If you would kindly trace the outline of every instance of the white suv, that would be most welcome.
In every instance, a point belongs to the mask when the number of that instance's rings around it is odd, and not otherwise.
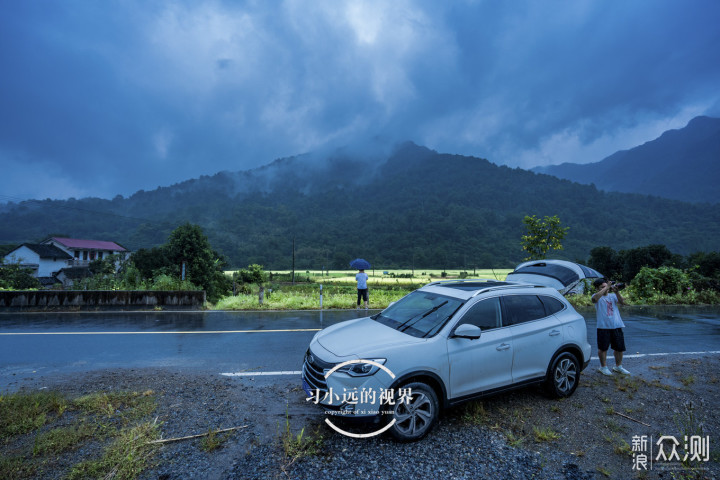
[[[403,441],[417,440],[425,436],[436,422],[441,407],[531,384],[543,383],[553,397],[569,397],[577,387],[581,372],[589,363],[591,348],[587,341],[586,322],[556,289],[508,282],[485,280],[450,281],[431,283],[409,294],[376,315],[343,322],[326,328],[315,335],[306,354],[302,371],[303,387],[307,394],[328,411],[354,417],[377,417],[383,413],[389,422],[387,427],[392,435]]]

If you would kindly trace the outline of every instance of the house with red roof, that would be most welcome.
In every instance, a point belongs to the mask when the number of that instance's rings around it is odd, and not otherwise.
[[[72,257],[71,266],[87,266],[91,262],[95,260],[101,260],[111,255],[120,254],[125,257],[129,256],[130,251],[115,242],[107,241],[78,239],[59,237],[52,237],[41,243],[48,245],[52,245],[67,253]]]

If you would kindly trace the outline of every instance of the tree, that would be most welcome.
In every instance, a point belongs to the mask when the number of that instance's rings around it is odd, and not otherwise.
[[[522,236],[522,249],[526,251],[530,255],[524,260],[531,260],[544,259],[550,249],[559,250],[563,249],[561,242],[566,235],[569,227],[560,227],[560,219],[556,216],[545,216],[543,220],[538,219],[535,215],[531,216],[525,215],[523,221],[527,228],[528,234]]]
[[[18,264],[11,264],[5,265],[2,258],[0,258],[0,289],[24,290],[33,289],[37,289],[41,286],[37,278],[32,275],[32,271],[28,268],[23,267]]]
[[[706,277],[712,277],[720,279],[720,252],[697,252],[688,256],[688,262],[690,267],[697,267],[698,273]]]
[[[167,273],[166,269],[170,267],[172,263],[168,257],[167,247],[165,245],[156,247],[148,249],[140,249],[132,254],[132,261],[135,267],[143,278],[147,279],[151,279],[156,275],[162,273]]]
[[[248,284],[254,284],[258,285],[259,289],[258,297],[260,306],[263,304],[265,283],[267,280],[267,275],[262,265],[254,264],[250,264],[247,269],[242,269],[234,273],[234,278],[243,285]]]
[[[602,274],[609,279],[621,279],[623,268],[622,260],[618,253],[612,248],[608,246],[594,247],[590,252],[590,256],[588,260],[588,265]]]
[[[231,283],[222,270],[225,265],[224,261],[211,247],[208,239],[200,226],[187,223],[172,231],[164,248],[169,264],[168,268],[176,277],[181,275],[183,262],[184,262],[186,279],[205,290],[210,300],[214,301],[230,291]]]
[[[675,266],[676,257],[665,245],[657,244],[620,251],[620,256],[622,260],[623,280],[628,282],[633,280],[643,267],[648,267],[652,269],[656,269],[662,266]]]

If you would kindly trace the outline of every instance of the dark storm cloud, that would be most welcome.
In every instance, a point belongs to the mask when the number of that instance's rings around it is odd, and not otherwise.
[[[0,61],[3,66],[0,93],[0,161],[6,174],[5,195],[48,197],[127,194],[223,170],[243,170],[266,164],[278,157],[361,144],[380,135],[385,142],[411,140],[443,152],[479,155],[497,163],[529,167],[545,163],[597,161],[617,150],[642,143],[701,114],[718,115],[720,72],[720,3],[713,0],[634,2],[575,1],[521,2],[304,2],[190,2],[162,0],[154,2],[15,2],[4,5],[0,21]]]

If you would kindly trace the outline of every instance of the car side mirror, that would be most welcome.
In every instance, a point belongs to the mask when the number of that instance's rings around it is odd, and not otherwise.
[[[462,324],[456,328],[453,334],[452,333],[452,338],[461,338],[476,339],[480,338],[481,334],[481,329],[475,325],[467,324]]]

